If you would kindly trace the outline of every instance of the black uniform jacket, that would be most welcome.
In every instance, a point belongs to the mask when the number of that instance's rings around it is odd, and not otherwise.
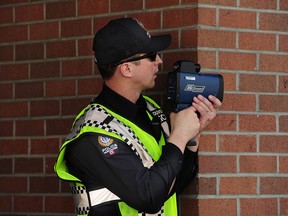
[[[163,147],[162,154],[159,160],[149,169],[144,167],[140,159],[131,149],[127,144],[119,140],[113,140],[117,145],[116,151],[109,152],[103,151],[103,146],[99,144],[98,138],[102,138],[100,134],[91,133],[83,136],[68,145],[65,157],[70,173],[81,179],[89,191],[105,187],[114,193],[130,206],[136,209],[140,212],[153,213],[157,212],[163,204],[174,192],[179,193],[188,185],[195,176],[197,169],[197,153],[186,150],[184,154],[175,145],[168,143]],[[136,124],[145,131],[151,134],[159,141],[161,129],[159,122],[155,119],[151,122],[146,111],[146,101],[141,95],[136,104],[129,101],[104,85],[102,92],[93,101],[101,104]],[[109,215],[114,216],[120,215],[117,202],[92,207],[90,211],[89,215],[105,216]],[[170,190],[173,180],[177,177],[171,192]]]

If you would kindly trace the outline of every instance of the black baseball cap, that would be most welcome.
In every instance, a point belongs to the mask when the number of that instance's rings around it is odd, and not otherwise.
[[[93,50],[95,54],[95,62],[100,65],[105,64],[113,64],[139,53],[144,53],[157,52],[166,49],[170,45],[171,39],[171,35],[161,35],[151,36],[149,33],[139,21],[133,18],[120,18],[112,20],[95,34],[93,42]]]

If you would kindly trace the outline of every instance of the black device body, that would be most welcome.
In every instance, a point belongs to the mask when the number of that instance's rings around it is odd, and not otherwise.
[[[168,73],[168,81],[167,98],[172,104],[172,111],[177,112],[190,106],[194,97],[200,94],[205,97],[208,98],[209,95],[213,95],[217,97],[221,101],[223,100],[224,88],[224,81],[222,75],[218,74],[199,74],[201,68],[199,64],[192,63],[192,61],[180,60],[175,63],[173,67],[173,71]]]

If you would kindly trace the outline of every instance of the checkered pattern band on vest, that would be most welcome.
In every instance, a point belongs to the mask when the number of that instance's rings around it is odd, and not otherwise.
[[[75,203],[76,208],[75,209],[77,213],[77,215],[86,215],[88,214],[90,209],[89,204],[88,197],[86,189],[87,188],[83,185],[77,185],[74,183],[70,183],[71,193],[72,191],[74,201]]]
[[[147,150],[145,147],[131,128],[112,116],[112,115],[105,111],[100,105],[96,104],[92,104],[88,110],[86,110],[87,113],[90,109],[93,110],[97,110],[101,116],[101,114],[103,114],[111,119],[111,121],[107,123],[106,124],[105,120],[101,122],[98,121],[93,119],[92,120],[90,119],[82,123],[79,130],[81,130],[82,127],[89,126],[100,128],[106,130],[107,132],[111,132],[116,134],[121,137],[124,141],[133,151],[136,155],[140,157],[137,151],[133,145],[130,139],[128,138],[123,134],[117,130],[113,128],[108,124],[113,121],[114,121],[122,127],[132,138],[134,140],[140,145],[141,145],[143,149],[147,152]]]
[[[164,216],[164,207],[162,206],[161,210],[157,213],[153,214],[143,213],[139,213],[138,216]]]

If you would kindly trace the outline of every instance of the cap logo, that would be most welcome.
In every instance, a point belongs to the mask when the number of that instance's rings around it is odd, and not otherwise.
[[[134,19],[138,24],[138,25],[144,29],[145,30],[148,37],[151,38],[151,36],[149,32],[147,31],[142,23],[136,19]]]

